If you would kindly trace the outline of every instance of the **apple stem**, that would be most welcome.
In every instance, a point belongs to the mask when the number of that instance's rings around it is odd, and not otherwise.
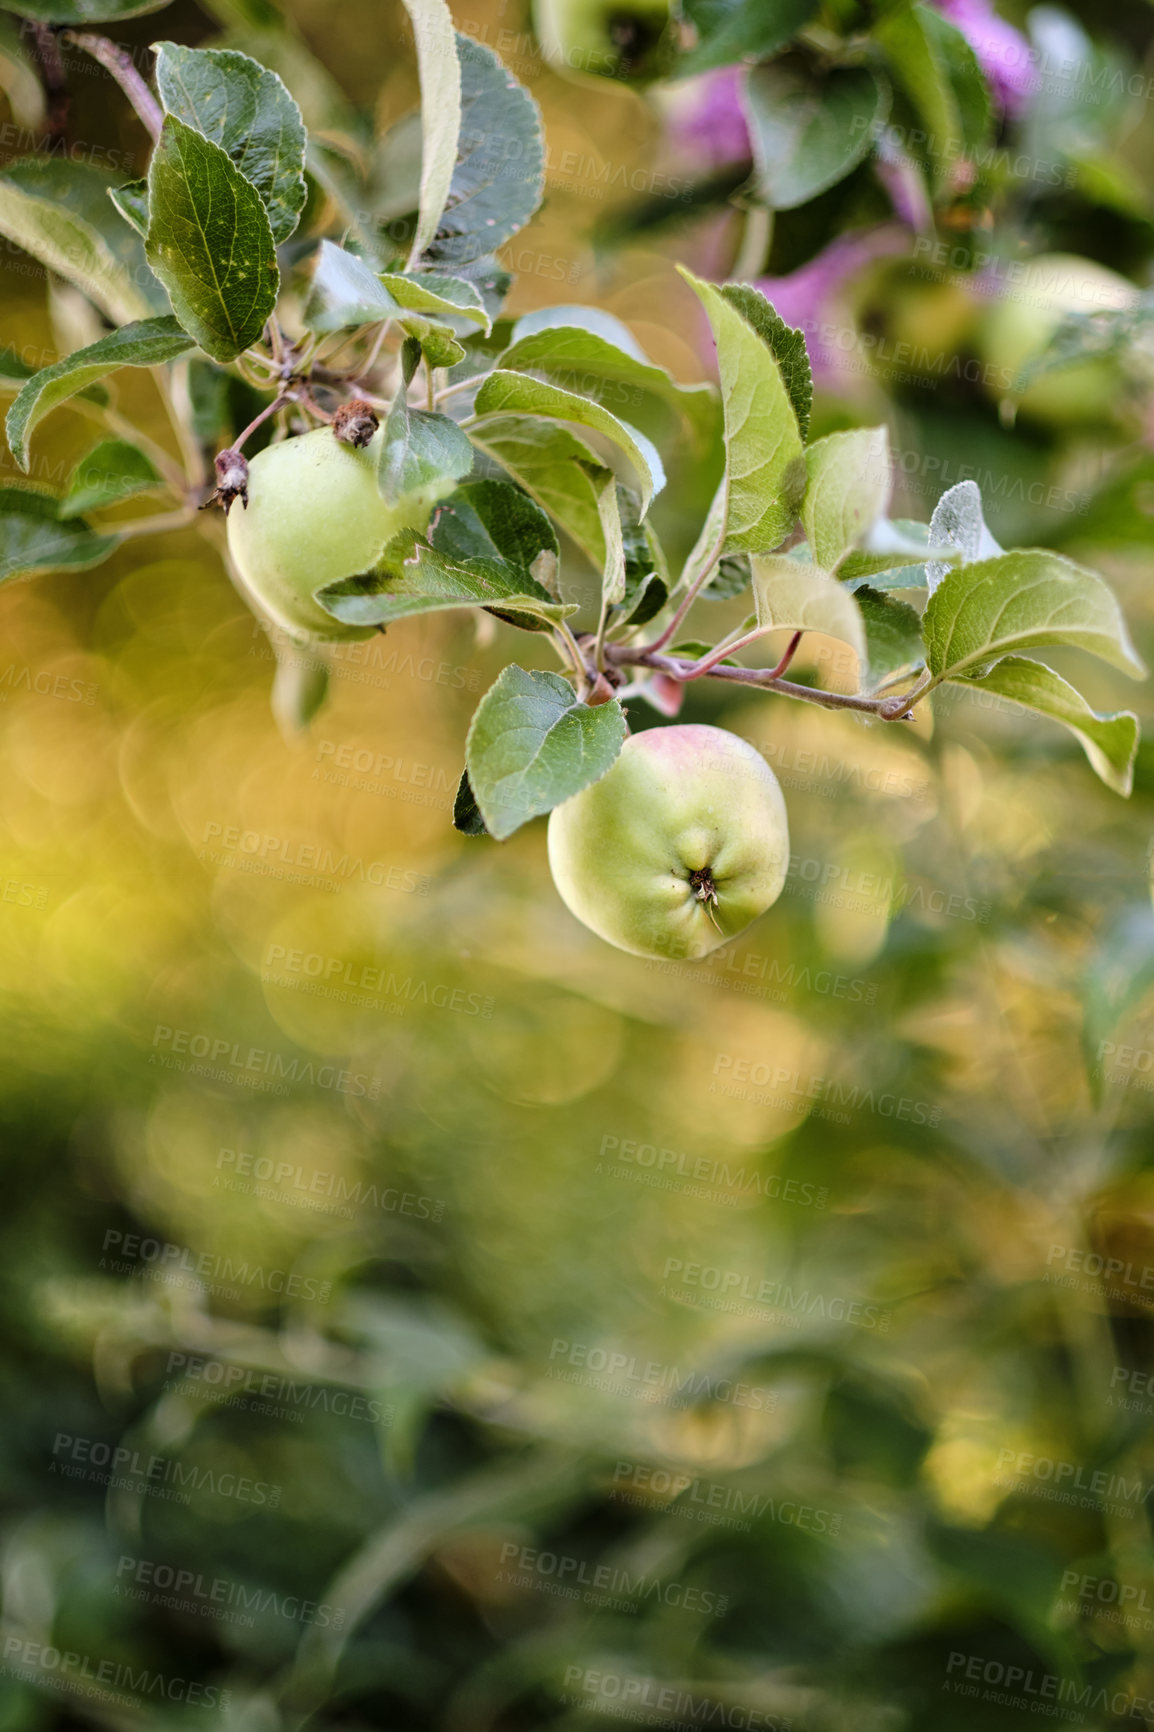
[[[718,664],[709,670],[708,677],[765,689],[830,709],[844,709],[872,715],[886,721],[910,719],[911,705],[927,693],[935,682],[932,676],[926,674],[910,692],[898,696],[876,697],[828,692],[783,679],[776,669],[752,669]],[[661,653],[652,649],[612,644],[606,646],[606,655],[614,664],[654,668],[682,682],[696,674],[699,663],[693,660]]]

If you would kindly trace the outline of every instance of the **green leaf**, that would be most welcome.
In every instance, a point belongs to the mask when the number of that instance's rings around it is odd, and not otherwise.
[[[644,514],[654,494],[664,486],[665,476],[659,455],[649,438],[619,419],[598,403],[545,381],[509,370],[497,369],[488,375],[475,400],[475,414],[480,418],[498,415],[523,414],[576,423],[600,435],[627,458],[639,482]]]
[[[120,438],[99,442],[78,464],[72,475],[58,514],[61,520],[69,520],[163,486],[163,480],[148,457],[137,447]]]
[[[1021,394],[1040,375],[1088,360],[1133,358],[1135,345],[1146,341],[1154,318],[1154,291],[1146,290],[1127,307],[1100,308],[1094,311],[1067,314],[1045,347],[1034,354],[1023,364],[1013,382],[1014,394]]]
[[[616,490],[617,508],[622,531],[624,563],[624,591],[620,604],[621,614],[615,623],[642,624],[659,612],[668,596],[669,576],[665,555],[650,523],[640,519],[638,499],[628,489],[618,486]]]
[[[119,21],[153,12],[168,4],[170,0],[5,0],[5,9],[25,18],[45,23],[86,27],[94,23]]]
[[[674,77],[688,76],[737,62],[768,59],[789,43],[817,12],[819,0],[685,0],[684,13],[697,32],[697,45],[677,61]]]
[[[784,555],[755,555],[750,559],[757,620],[760,627],[815,631],[851,644],[863,669],[868,661],[863,616],[852,593],[822,568],[793,560]]]
[[[553,529],[543,512],[510,483],[482,478],[465,484],[437,507],[426,542],[413,530],[399,535],[386,549],[376,572],[335,584],[317,595],[318,602],[341,621],[362,625],[384,624],[412,614],[466,606],[483,606],[518,625],[539,630],[538,621],[552,625],[575,610],[556,600],[557,543]]]
[[[130,323],[32,376],[12,405],[7,416],[7,437],[18,466],[28,471],[28,440],[35,426],[51,409],[122,366],[156,366],[183,355],[195,345],[173,317],[167,316]]]
[[[455,481],[468,474],[473,465],[473,449],[465,433],[448,417],[440,413],[410,408],[400,391],[387,418],[380,453],[378,483],[383,499],[394,505],[405,495],[441,481]]]
[[[949,80],[959,123],[963,148],[968,155],[976,152],[986,141],[993,127],[994,117],[989,88],[974,50],[961,29],[930,5],[920,6],[923,25]]]
[[[41,133],[44,124],[46,106],[43,85],[34,59],[30,51],[31,43],[25,41],[26,32],[7,16],[0,13],[0,88],[7,97],[12,116],[19,126]]]
[[[605,547],[605,556],[602,575],[602,605],[607,608],[617,606],[626,599],[626,571],[625,548],[618,498],[618,487],[612,471],[598,466],[592,479],[596,490],[599,515]]]
[[[975,481],[969,479],[956,484],[940,496],[929,525],[929,540],[936,545],[950,544],[959,550],[962,564],[969,564],[998,555],[1003,551],[990,532],[984,518],[980,489]],[[952,568],[950,562],[931,558],[926,560],[925,570],[927,586],[932,593]]]
[[[464,359],[467,352],[455,336],[452,328],[442,323],[432,321],[420,314],[408,313],[399,318],[399,322],[406,333],[420,345],[421,351],[430,367],[452,367]]]
[[[148,224],[147,180],[142,179],[127,183],[122,187],[108,189],[108,195],[117,210],[133,228],[142,239],[146,237]]]
[[[305,325],[317,335],[381,322],[399,314],[400,306],[363,259],[327,240],[322,239],[304,316]]]
[[[304,168],[306,133],[300,110],[279,76],[248,56],[235,50],[187,48],[168,41],[155,44],[157,89],[166,111],[223,149],[242,176],[256,188],[265,207],[274,241],[279,244],[294,232],[307,198]]]
[[[553,672],[527,671],[513,664],[506,667],[479,704],[469,729],[466,753],[467,775],[487,828],[498,840],[504,840],[527,821],[548,812],[602,777],[614,764],[627,734],[624,714],[615,699],[593,708],[580,702],[568,682]]]
[[[159,309],[160,291],[144,259],[139,237],[118,218],[108,199],[109,180],[87,165],[56,158],[32,158],[10,163],[0,173],[0,231],[47,267],[77,286],[115,324],[144,317]]]
[[[636,402],[636,392],[645,392],[672,406],[689,426],[704,433],[713,423],[715,393],[709,385],[681,386],[664,370],[586,327],[553,324],[515,339],[499,359],[501,368],[537,373],[566,388],[593,395],[604,404],[626,406]]]
[[[454,802],[452,817],[453,827],[460,833],[471,836],[483,836],[489,834],[469,782],[468,771],[463,769]]]
[[[778,314],[765,295],[751,285],[730,283],[721,286],[720,294],[743,315],[773,354],[795,413],[803,442],[808,436],[813,396],[813,379],[804,333],[801,329],[789,326]]]
[[[722,601],[731,600],[744,593],[749,587],[752,579],[749,554],[737,553],[722,556],[702,592],[703,599]]]
[[[1050,667],[1031,658],[1008,655],[982,676],[969,676],[958,684],[988,691],[1065,725],[1077,736],[1095,773],[1112,789],[1128,798],[1132,788],[1133,768],[1139,740],[1139,720],[1131,711],[1105,715],[1093,711],[1080,693]]]
[[[860,582],[868,577],[876,589],[928,587],[925,563],[931,554],[936,554],[944,572],[958,562],[960,556],[957,547],[931,544],[929,526],[915,520],[881,518],[876,522],[858,547],[845,555],[837,569],[840,580]]]
[[[529,577],[550,596],[556,597],[559,550],[556,534],[546,514],[516,486],[500,479],[480,478],[465,483],[438,507],[430,529],[430,541],[436,551],[462,563],[479,560],[488,565],[507,565],[517,574]]]
[[[503,564],[486,565],[478,561],[464,565],[440,554],[411,531],[402,533],[385,551],[377,573],[347,579],[318,592],[315,598],[324,609],[344,623],[364,626],[383,625],[417,614],[474,606],[483,607],[505,619],[516,614],[552,625],[575,611],[574,607],[558,602],[542,587]]]
[[[295,642],[283,643],[273,640],[277,664],[271,695],[272,712],[283,737],[291,741],[306,731],[326,700],[330,678],[330,667],[325,658],[304,644]]]
[[[1049,645],[1068,645],[1092,653],[1136,679],[1147,672],[1131,643],[1117,600],[1103,579],[1048,550],[1018,550],[951,570],[931,595],[923,620],[928,666],[937,679],[957,677],[1008,653]]]
[[[422,249],[427,261],[454,268],[494,252],[526,224],[540,204],[544,188],[544,143],[539,109],[530,94],[514,79],[494,52],[460,33],[457,38],[461,83],[460,132],[452,141],[456,159],[447,200],[431,242]]]
[[[913,607],[863,584],[852,593],[864,621],[866,637],[869,685],[875,688],[891,675],[907,668],[920,667],[925,657],[920,616]]]
[[[459,152],[459,137],[463,123],[463,81],[458,38],[445,0],[403,0],[414,30],[420,84],[422,149],[418,217],[410,254],[410,264],[415,264],[432,243],[450,198]]]
[[[465,279],[431,272],[412,274],[384,272],[379,279],[398,306],[420,312],[428,312],[459,317],[478,325],[488,334],[492,327],[492,321],[476,286]]]
[[[804,447],[794,408],[773,351],[741,311],[719,289],[678,266],[682,276],[702,301],[710,320],[717,349],[723,405],[727,459],[721,521],[726,527],[725,551],[769,552],[778,546],[794,523],[805,486]]]
[[[275,248],[267,214],[259,193],[238,171],[224,150],[171,114],[166,117],[149,169],[149,227],[146,245],[148,261],[166,289],[178,320],[213,359],[227,363],[259,337],[276,304],[279,282]]]
[[[936,193],[945,190],[959,161],[983,142],[992,118],[987,88],[974,54],[963,33],[928,5],[918,4],[896,9],[876,25],[873,35],[886,54],[891,72],[924,125],[923,152]]]
[[[86,569],[105,560],[119,544],[119,536],[97,534],[82,520],[60,522],[57,516],[59,502],[55,496],[16,485],[0,486],[0,580],[55,570]]]
[[[890,456],[887,430],[884,426],[831,434],[806,448],[807,487],[800,514],[816,564],[832,572],[836,571],[842,558],[864,540],[888,506],[891,488]]]
[[[802,65],[788,61],[775,61],[752,68],[748,76],[745,102],[755,158],[755,180],[761,196],[773,210],[790,210],[806,203],[847,176],[870,151],[878,124],[884,123],[889,107],[889,89],[865,66],[835,67],[819,77]]]
[[[492,416],[469,432],[475,446],[504,467],[549,514],[556,520],[598,569],[603,566],[605,550],[593,474],[598,466],[593,450],[564,426],[524,416]]]

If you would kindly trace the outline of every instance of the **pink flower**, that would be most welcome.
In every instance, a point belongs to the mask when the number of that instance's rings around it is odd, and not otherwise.
[[[938,11],[962,33],[972,49],[996,99],[1008,114],[1015,118],[1023,112],[1036,86],[1028,42],[1015,28],[1000,18],[988,0],[935,0]]]

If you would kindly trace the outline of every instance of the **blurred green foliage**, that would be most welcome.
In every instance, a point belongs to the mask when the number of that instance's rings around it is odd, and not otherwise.
[[[338,650],[329,708],[290,746],[268,712],[274,654],[202,539],[130,542],[100,571],[13,584],[0,597],[3,1081],[3,1594],[0,1729],[211,1725],[231,1732],[370,1727],[482,1732],[636,1724],[926,1732],[1154,1720],[1154,1446],[1154,1143],[1153,757],[1144,747],[1130,804],[1101,787],[1065,734],[953,689],[931,720],[900,730],[725,690],[691,689],[682,719],[720,722],[757,744],[784,782],[795,856],[786,894],[749,932],[701,965],[647,964],[603,946],[568,916],[549,883],[540,824],[499,848],[450,829],[468,715],[504,659],[472,624],[436,616]],[[904,478],[909,510],[923,517],[963,463],[983,476],[994,533],[1053,544],[1107,571],[1149,660],[1152,458],[1133,427],[1007,428],[981,390],[887,383],[882,370],[816,405],[823,429],[888,414],[897,448],[940,460]],[[674,230],[638,228],[606,255],[587,162],[654,164],[662,148],[652,108],[625,86],[565,83],[541,65],[521,14],[479,4],[458,22],[503,52],[545,107],[552,179],[546,209],[510,248],[516,312],[563,298],[610,306],[683,379],[705,374],[703,339],[671,260],[724,274],[728,208],[692,205]],[[300,3],[280,61],[305,106],[402,112],[414,75],[392,9]],[[1031,207],[1033,252],[1063,246],[1139,274],[1150,249],[1149,190],[1124,220],[1079,197]],[[21,354],[74,347],[81,313],[26,257],[6,251],[4,341]],[[72,70],[74,134],[139,157],[141,140],[102,71]],[[670,545],[691,541],[713,481],[684,460],[659,512]],[[224,24],[252,44],[262,20],[177,5],[162,34],[197,43]],[[82,411],[58,416],[38,449],[65,476],[91,440]],[[165,438],[148,379],[121,375],[116,391]],[[1129,7],[1118,31],[1138,58],[1150,47],[1149,12]],[[837,646],[820,641],[798,659],[838,681]],[[148,16],[117,27],[132,46],[158,34]],[[1116,680],[1098,672],[1095,701],[1116,702]]]

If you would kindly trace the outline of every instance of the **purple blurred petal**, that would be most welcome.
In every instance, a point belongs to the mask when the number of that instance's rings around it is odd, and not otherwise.
[[[1015,28],[999,17],[987,0],[935,0],[937,10],[966,37],[997,100],[1010,116],[1017,116],[1023,111],[1036,86],[1029,44]]]
[[[876,259],[908,250],[909,237],[904,229],[890,224],[854,231],[838,238],[808,263],[787,276],[760,278],[755,285],[771,302],[781,318],[804,331],[816,384],[835,385],[839,374],[854,363],[858,339],[851,319],[837,316],[836,300],[844,286]]]
[[[674,141],[699,169],[708,170],[748,160],[752,154],[749,134],[739,95],[742,67],[733,66],[706,73],[671,89],[666,96],[669,131]]]

